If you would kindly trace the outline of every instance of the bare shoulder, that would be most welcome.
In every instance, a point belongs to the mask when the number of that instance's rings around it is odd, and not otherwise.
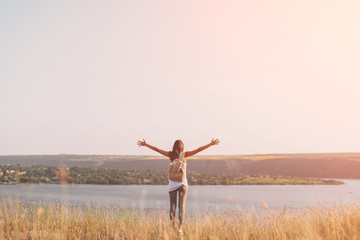
[[[192,152],[185,152],[184,158],[187,158],[192,156],[193,155]]]
[[[187,158],[190,157],[190,153],[189,152],[185,152],[183,161],[186,163],[187,162]]]

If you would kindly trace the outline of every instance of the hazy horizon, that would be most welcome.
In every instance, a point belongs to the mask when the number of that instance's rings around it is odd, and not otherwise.
[[[147,142],[165,150],[170,150],[175,139],[182,139],[186,150],[192,150],[209,142],[213,138],[219,138],[221,143],[201,153],[201,155],[222,155],[360,152],[358,145],[360,133],[359,122],[360,80],[360,1],[329,2],[321,0],[308,2],[288,1],[181,1],[71,1],[67,0],[55,2],[38,1],[4,1],[0,3],[0,155],[86,154],[93,155],[158,155],[149,149],[137,147],[137,140],[145,138]]]

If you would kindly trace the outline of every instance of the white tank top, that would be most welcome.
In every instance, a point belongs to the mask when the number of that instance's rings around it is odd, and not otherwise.
[[[184,163],[184,170],[185,178],[183,182],[178,182],[170,180],[169,179],[168,192],[169,192],[173,191],[182,186],[184,186],[188,187],[188,183],[186,173],[186,167],[187,163]],[[179,156],[179,159],[181,159],[181,154],[185,155],[185,152],[181,152]]]

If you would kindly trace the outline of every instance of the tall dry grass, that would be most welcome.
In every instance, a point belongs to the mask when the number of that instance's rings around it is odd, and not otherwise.
[[[181,237],[177,230],[171,227],[166,210],[146,212],[141,210],[112,207],[105,205],[84,207],[61,203],[55,204],[27,204],[10,200],[1,200],[0,205],[0,239],[262,239],[315,239],[360,239],[360,205],[356,204],[326,207],[322,206],[309,208],[305,210],[289,209],[280,209],[276,211],[269,210],[265,204],[263,210],[250,213],[227,211],[219,213],[213,212],[205,215],[199,214],[188,216],[187,220],[183,227],[184,233]]]

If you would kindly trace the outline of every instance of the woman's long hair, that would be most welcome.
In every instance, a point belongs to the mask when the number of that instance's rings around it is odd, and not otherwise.
[[[182,141],[181,140],[177,140],[174,142],[173,149],[174,150],[170,151],[169,156],[171,161],[172,161],[178,158],[180,153],[183,152],[184,149],[184,145]]]

